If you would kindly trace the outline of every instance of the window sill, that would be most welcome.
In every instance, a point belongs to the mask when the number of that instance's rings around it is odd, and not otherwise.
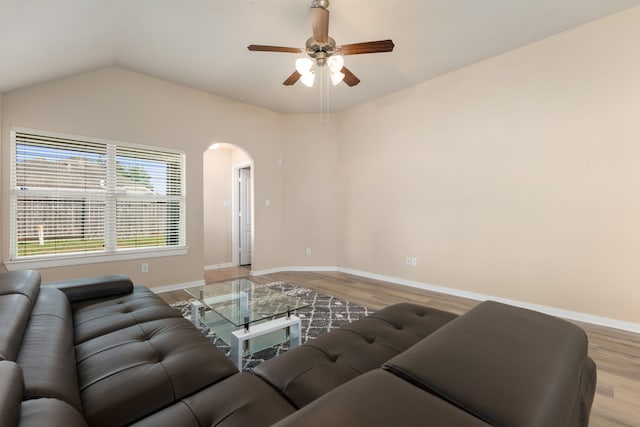
[[[137,259],[144,259],[186,255],[188,252],[188,247],[179,247],[181,248],[166,249],[144,250],[113,254],[97,254],[77,255],[65,257],[40,259],[33,259],[14,261],[5,261],[4,264],[9,271],[58,267],[99,263],[125,261]]]

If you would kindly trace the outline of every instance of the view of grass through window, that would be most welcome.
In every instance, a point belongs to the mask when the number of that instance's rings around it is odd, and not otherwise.
[[[104,251],[104,240],[94,239],[86,239],[78,238],[72,239],[44,240],[42,243],[32,240],[26,240],[18,242],[18,256],[24,256],[43,255],[61,253],[90,252]],[[166,238],[163,236],[139,236],[141,237],[126,239],[120,239],[117,243],[117,247],[122,248],[132,248],[162,246],[166,246]]]

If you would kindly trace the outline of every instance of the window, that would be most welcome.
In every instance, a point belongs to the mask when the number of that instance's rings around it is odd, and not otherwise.
[[[79,257],[96,256],[129,254],[185,248],[184,154],[173,150],[65,135],[58,135],[37,131],[13,129],[12,135],[11,218],[11,260],[56,259]]]

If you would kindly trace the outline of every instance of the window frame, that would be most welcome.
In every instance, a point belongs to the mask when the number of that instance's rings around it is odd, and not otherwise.
[[[184,151],[162,147],[119,141],[18,127],[11,127],[10,134],[10,174],[8,182],[9,190],[9,200],[8,209],[4,212],[9,214],[9,260],[4,262],[7,269],[12,270],[31,268],[42,268],[143,259],[154,257],[160,257],[184,255],[188,253],[186,242],[186,156]],[[103,144],[107,150],[115,151],[119,148],[127,150],[138,150],[176,155],[180,169],[173,178],[178,177],[180,181],[176,187],[181,192],[176,199],[179,203],[179,216],[177,230],[178,244],[169,246],[148,246],[140,248],[118,248],[107,244],[107,241],[116,241],[116,224],[118,220],[115,214],[108,215],[105,206],[104,221],[104,234],[105,246],[103,251],[90,252],[60,253],[56,254],[17,256],[18,217],[17,206],[17,201],[21,192],[16,186],[17,178],[17,136],[20,133],[32,134],[48,138],[66,139],[94,144]],[[104,197],[113,201],[120,200],[114,185],[113,189],[106,192]],[[107,168],[114,168],[110,172],[115,176],[115,162]],[[55,191],[51,191],[51,195],[55,197]],[[61,195],[66,191],[61,189]]]

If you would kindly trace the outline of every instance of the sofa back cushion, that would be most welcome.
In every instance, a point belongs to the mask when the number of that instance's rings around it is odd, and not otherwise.
[[[455,314],[407,303],[400,303],[385,308],[368,316],[307,342],[303,345],[258,365],[253,372],[269,383],[288,398],[295,406],[299,408],[348,381],[366,372],[380,367],[385,362],[411,346],[456,317]]]
[[[580,328],[563,320],[528,310],[489,301],[481,304],[443,327],[408,350],[385,363],[386,369],[492,424],[498,425],[525,426],[586,425],[588,411],[576,417],[575,407],[590,407],[595,389],[595,370],[587,355],[587,337]]]
[[[25,399],[45,397],[58,399],[81,411],[80,397],[77,380],[71,309],[70,305],[66,297],[60,290],[53,288],[42,288],[32,312],[25,332],[17,359],[24,373],[25,389]]]
[[[40,274],[36,271],[29,270],[25,271],[6,272],[0,273],[0,326],[0,360],[8,360],[15,361],[22,338],[25,329],[34,303],[38,295],[40,284]]]
[[[489,427],[490,425],[443,400],[390,373],[377,369],[360,376],[340,386],[310,403],[272,426],[275,427],[324,427],[328,426],[339,427],[404,426],[453,427]]]
[[[71,303],[86,300],[116,296],[124,294],[130,294],[133,290],[133,284],[128,276],[122,275],[105,275],[98,276],[64,280],[60,281],[48,282],[43,285],[44,287],[53,286],[63,291]]]

